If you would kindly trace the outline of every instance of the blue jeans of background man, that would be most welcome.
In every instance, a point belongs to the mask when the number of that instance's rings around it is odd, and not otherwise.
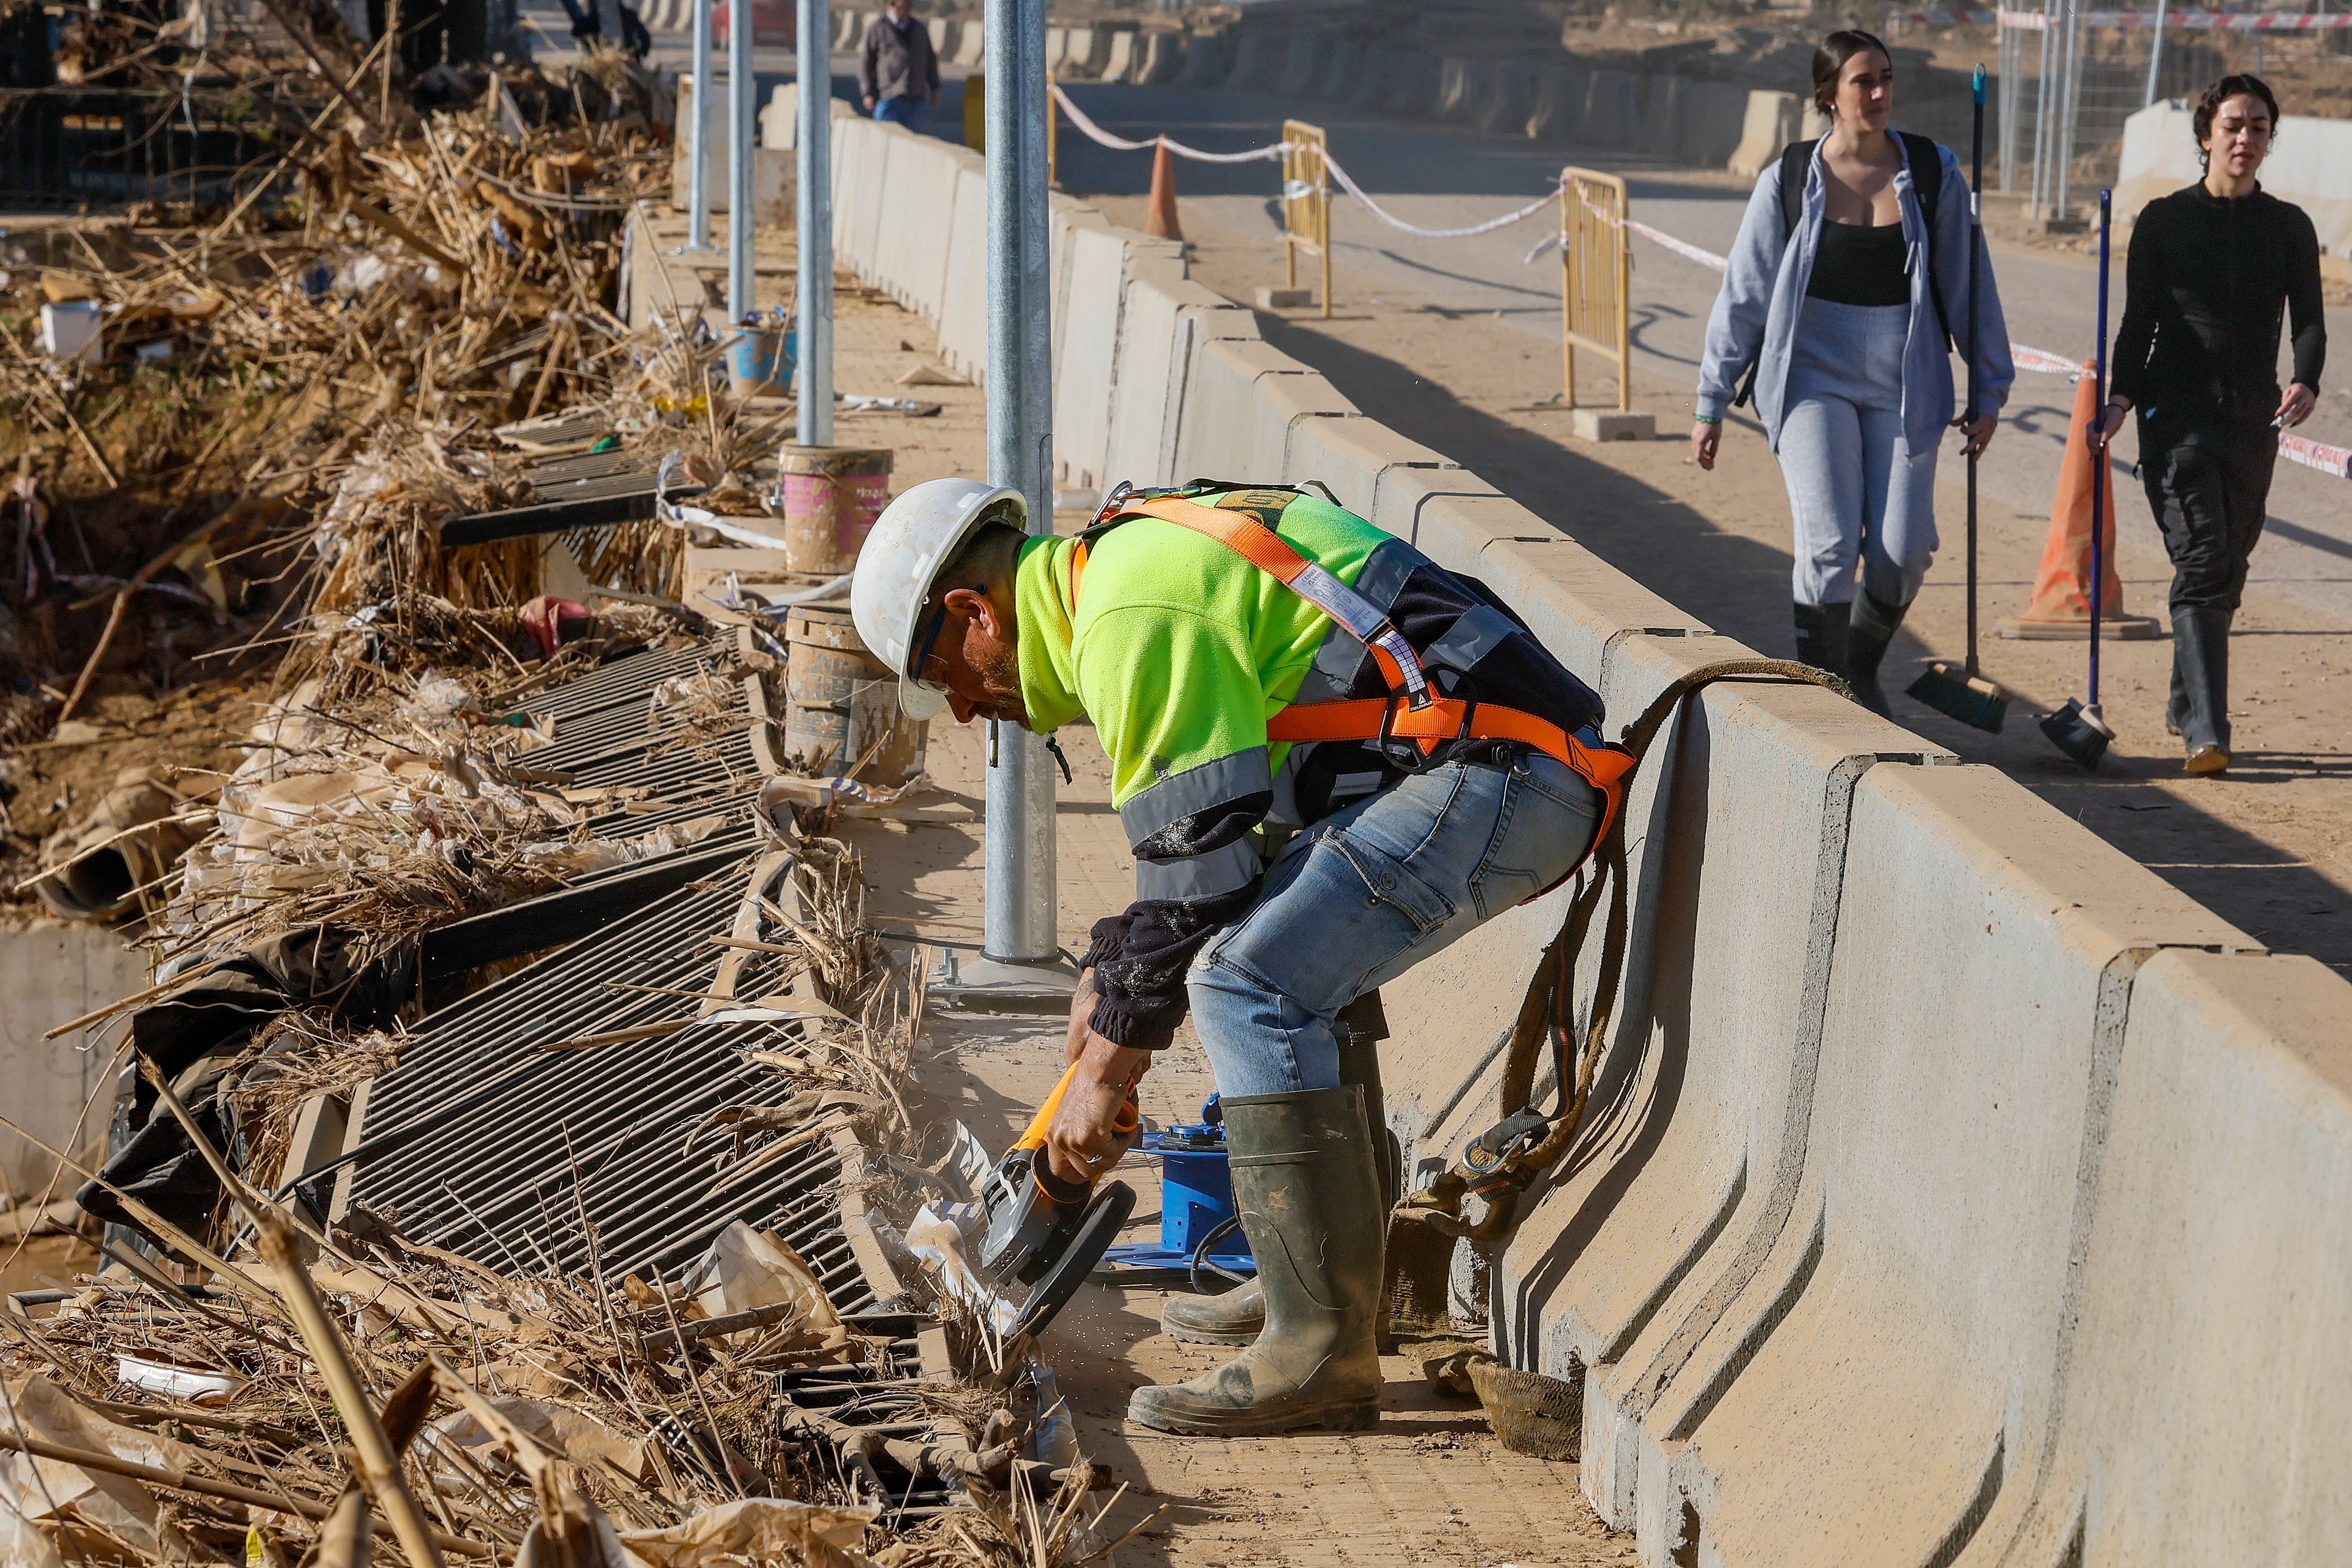
[[[1789,493],[1794,526],[1793,600],[1806,605],[1843,604],[1853,600],[1857,583],[1886,605],[1907,606],[1924,580],[1938,540],[1932,509],[1937,450],[1912,456],[1903,434],[1903,370],[1912,318],[1908,306],[1858,306],[1809,298],[1803,302],[1793,343],[1778,455]]]
[[[1593,839],[1602,804],[1599,791],[1559,761],[1536,753],[1509,765],[1454,763],[1404,779],[1297,835],[1268,871],[1254,905],[1204,946],[1187,977],[1192,1018],[1223,1095],[1288,1092],[1338,1086],[1341,1079],[1333,1016],[1347,1004],[1447,946],[1476,926],[1564,878],[1584,856]]]
[[[919,95],[906,95],[878,99],[872,115],[875,120],[897,123],[919,134],[922,128],[928,100]]]

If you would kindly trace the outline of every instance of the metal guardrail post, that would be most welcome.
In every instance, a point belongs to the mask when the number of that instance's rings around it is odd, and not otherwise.
[[[1577,407],[1574,354],[1579,348],[1608,359],[1617,372],[1619,412],[1632,410],[1630,363],[1630,244],[1626,229],[1627,191],[1622,177],[1572,166],[1563,169],[1560,200],[1564,400],[1568,408]]]
[[[2143,107],[2152,106],[2159,96],[2160,74],[2168,9],[2166,0],[2158,0],[2156,8]]]
[[[798,390],[795,434],[800,445],[831,445],[834,436],[834,313],[832,214],[830,183],[831,26],[829,0],[799,0],[797,38],[796,214],[798,249],[796,374]]]
[[[709,145],[713,89],[713,0],[693,0],[692,70],[689,177],[690,181],[688,250],[706,253],[710,247],[710,204],[709,188]]]
[[[1302,250],[1320,259],[1320,316],[1328,320],[1331,313],[1331,271],[1328,222],[1328,173],[1324,153],[1328,141],[1324,129],[1302,121],[1286,120],[1282,136],[1286,147],[1283,159],[1286,287],[1297,287],[1297,255]]]
[[[730,0],[729,78],[729,112],[730,124],[729,257],[727,305],[730,330],[740,326],[743,317],[754,308],[753,214],[754,170],[756,165],[754,101],[756,88],[752,61],[753,34],[749,0]]]
[[[986,97],[988,478],[1019,491],[1027,502],[1031,532],[1050,533],[1053,521],[1047,89],[1045,0],[989,0],[985,15]],[[983,959],[974,963],[946,948],[933,989],[946,1000],[1004,1007],[1066,1007],[1076,975],[1058,946],[1054,778],[1041,738],[1016,726],[991,723],[986,738]]]

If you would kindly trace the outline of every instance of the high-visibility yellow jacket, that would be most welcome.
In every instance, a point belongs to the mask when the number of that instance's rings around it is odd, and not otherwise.
[[[1371,745],[1328,741],[1297,746],[1268,740],[1267,721],[1289,704],[1388,695],[1363,645],[1323,611],[1223,544],[1172,522],[1140,515],[1091,533],[1078,598],[1069,592],[1076,539],[1040,537],[1024,548],[1015,585],[1020,681],[1032,728],[1047,733],[1083,716],[1091,719],[1113,768],[1113,799],[1138,859],[1137,902],[1097,925],[1088,956],[1101,997],[1092,1021],[1097,1031],[1125,1045],[1165,1045],[1184,1011],[1183,973],[1207,936],[1247,907],[1263,868],[1268,833],[1301,829],[1402,777]],[[1247,512],[1383,612],[1439,679],[1466,683],[1480,699],[1538,715],[1567,731],[1593,733],[1602,716],[1599,697],[1565,668],[1482,583],[1440,568],[1409,545],[1327,500],[1289,489],[1229,489],[1195,497]],[[1511,742],[1466,741],[1433,759],[1489,760],[1515,750]]]

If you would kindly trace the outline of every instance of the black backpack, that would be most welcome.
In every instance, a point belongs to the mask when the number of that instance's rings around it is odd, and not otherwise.
[[[1934,267],[1933,230],[1941,193],[1942,173],[1941,151],[1930,137],[1906,132],[1896,132],[1905,146],[1918,203],[1930,235],[1927,252],[1929,294],[1948,344],[1954,341]],[[1780,192],[1785,235],[1792,235],[1801,216],[1807,173],[1819,141],[1815,139],[1792,142],[1784,149],[1780,161]],[[1760,344],[1757,358],[1748,363],[1733,406],[1746,406],[1750,399],[1760,360]]]

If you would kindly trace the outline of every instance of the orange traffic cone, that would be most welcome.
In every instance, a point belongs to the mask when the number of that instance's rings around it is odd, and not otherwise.
[[[1145,232],[1150,235],[1181,241],[1183,236],[1178,216],[1174,182],[1174,160],[1170,147],[1163,141],[1156,146],[1152,179]]]
[[[2079,378],[2071,429],[2053,501],[2050,529],[2029,605],[2021,616],[1999,621],[1995,631],[2004,638],[2029,640],[2081,640],[2089,637],[2093,470],[2095,460],[2088,435],[2098,412],[2095,379],[2086,371]],[[2100,555],[2103,560],[2100,602],[2101,635],[2128,639],[2144,639],[2157,636],[2158,622],[2150,617],[2127,615],[2116,564],[2116,483],[2105,485]]]

